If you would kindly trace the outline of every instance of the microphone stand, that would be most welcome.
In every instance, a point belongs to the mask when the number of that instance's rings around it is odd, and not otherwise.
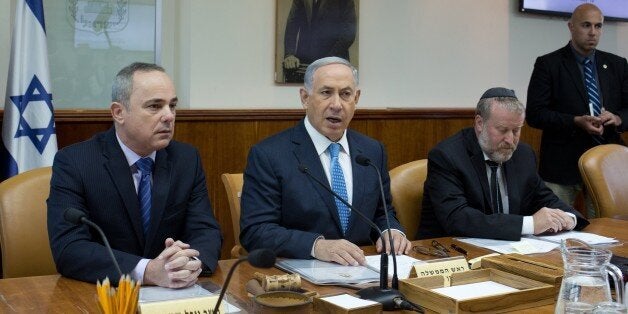
[[[379,287],[369,287],[355,292],[363,299],[368,299],[382,304],[384,310],[393,310],[398,309],[397,301],[403,300],[403,297],[397,289],[388,289],[388,257],[385,249],[381,252],[380,271],[380,283]],[[374,229],[377,230],[384,246],[385,240],[381,231],[377,225],[376,225],[360,211],[356,209],[324,183],[320,180],[313,176],[307,167],[303,165],[299,165],[299,170],[304,173],[342,202],[366,222]]]

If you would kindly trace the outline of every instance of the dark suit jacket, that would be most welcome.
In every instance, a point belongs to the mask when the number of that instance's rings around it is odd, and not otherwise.
[[[484,157],[473,128],[467,128],[438,144],[428,153],[428,173],[424,188],[423,208],[417,238],[421,239],[446,236],[459,236],[513,240],[520,240],[523,221],[523,216],[530,216],[543,207],[557,208],[575,214],[578,219],[576,228],[582,228],[589,223],[575,210],[558,199],[544,184],[536,172],[536,160],[532,149],[526,144],[520,143],[510,160],[503,164],[504,175],[507,183],[509,214],[492,214],[490,192]]]
[[[353,211],[351,215],[346,235],[343,238],[336,206],[332,195],[307,175],[299,170],[300,165],[307,166],[313,175],[327,185],[328,181],[313,143],[306,131],[303,120],[297,126],[284,131],[265,140],[252,147],[244,175],[244,183],[241,201],[241,226],[240,241],[247,250],[262,248],[272,249],[280,256],[292,258],[311,258],[311,249],[316,238],[322,235],[327,239],[339,239],[344,238],[358,245],[370,245],[379,235]],[[359,133],[349,130],[347,134],[353,171],[353,207],[362,212],[382,230],[387,230],[377,173],[374,169],[356,164],[355,157],[361,154],[371,159],[372,163],[377,166],[382,174],[386,201],[392,228],[402,230],[395,216],[391,204],[390,187],[385,150],[382,144]]]
[[[119,277],[99,235],[86,225],[73,225],[63,219],[64,209],[71,207],[84,211],[90,219],[103,229],[123,273],[130,273],[142,258],[155,258],[164,248],[164,240],[169,237],[186,242],[200,252],[200,259],[211,271],[215,270],[220,254],[222,239],[219,227],[213,215],[207,192],[205,177],[198,151],[189,145],[173,141],[164,149],[157,151],[153,176],[153,190],[150,229],[148,236],[144,236],[140,214],[139,203],[130,168],[122,150],[116,139],[115,131],[113,127],[107,132],[98,134],[90,140],[67,147],[57,153],[54,160],[50,194],[48,200],[48,229],[51,247],[57,270],[65,276],[90,282],[103,279],[107,276],[116,283]]]
[[[574,116],[589,115],[588,97],[583,81],[583,77],[569,43],[565,47],[546,55],[537,58],[528,88],[526,115],[529,125],[543,130],[541,143],[539,173],[545,181],[561,184],[579,184],[581,180],[577,164],[579,157],[587,150],[597,144],[591,136],[573,123]],[[603,100],[603,107],[608,111],[620,116],[623,122],[621,128],[607,127],[603,136],[605,143],[622,143],[618,131],[624,131],[628,125],[628,64],[625,59],[597,49],[595,55],[596,69]]]

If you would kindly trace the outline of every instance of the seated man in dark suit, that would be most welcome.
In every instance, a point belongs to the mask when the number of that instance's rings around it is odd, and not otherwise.
[[[301,100],[307,116],[296,126],[270,137],[255,145],[250,151],[244,177],[244,183],[241,200],[241,226],[240,241],[247,250],[266,248],[274,250],[279,256],[304,259],[313,257],[325,261],[332,261],[346,265],[365,264],[364,254],[358,245],[371,245],[375,239],[378,252],[383,248],[379,236],[370,226],[316,182],[312,176],[326,184],[370,219],[382,230],[386,230],[386,217],[382,203],[386,202],[392,230],[384,231],[386,239],[391,234],[394,241],[393,253],[408,253],[412,245],[406,238],[391,206],[390,182],[387,170],[386,154],[382,144],[357,132],[347,129],[355,110],[360,94],[357,71],[348,61],[337,57],[328,57],[313,62],[306,70],[304,86],[300,91]],[[358,165],[354,159],[359,155],[367,157],[381,171],[386,198],[382,201],[377,171]],[[305,167],[310,170],[311,176],[301,171]]]
[[[560,200],[543,183],[536,171],[536,160],[533,150],[526,144],[518,142],[525,117],[525,109],[512,90],[501,88],[491,88],[483,94],[477,106],[474,127],[465,129],[438,144],[428,154],[428,173],[424,188],[423,210],[417,237],[421,239],[445,236],[461,236],[510,240],[519,240],[522,235],[584,228],[588,223],[581,214]]]
[[[98,234],[85,225],[75,225],[64,220],[64,211],[68,208],[75,208],[84,212],[87,217],[102,228],[111,245],[122,272],[129,274],[144,285],[156,285],[175,288],[191,286],[204,269],[208,274],[216,268],[222,242],[220,229],[213,215],[207,191],[205,176],[198,151],[189,145],[172,141],[177,102],[174,85],[162,67],[153,64],[133,63],[118,73],[113,84],[111,109],[114,125],[109,131],[95,135],[92,139],[62,149],[55,155],[48,206],[48,229],[51,247],[57,269],[62,275],[89,282],[103,279],[107,276],[116,283],[119,276]]]

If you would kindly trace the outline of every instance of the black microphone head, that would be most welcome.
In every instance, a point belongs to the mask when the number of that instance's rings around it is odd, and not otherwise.
[[[64,212],[64,219],[69,222],[75,224],[79,224],[81,223],[83,218],[86,218],[86,214],[82,211],[75,208],[69,207]]]
[[[266,249],[258,249],[250,252],[247,258],[248,261],[252,266],[262,268],[269,268],[275,265],[276,258],[276,254],[272,250]]]
[[[305,173],[309,171],[308,167],[304,165],[300,164],[299,165],[298,167],[301,172]]]
[[[357,155],[355,159],[357,163],[363,166],[367,166],[371,163],[370,159],[363,155]]]

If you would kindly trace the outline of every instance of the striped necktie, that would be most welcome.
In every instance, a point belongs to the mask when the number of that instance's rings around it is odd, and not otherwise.
[[[140,206],[140,210],[144,232],[147,236],[150,224],[151,198],[152,191],[151,193],[151,174],[153,170],[153,166],[154,162],[150,157],[145,157],[138,160],[135,164],[139,170],[141,175],[140,180],[138,186],[138,197]]]
[[[336,143],[331,143],[328,149],[330,153],[331,160],[330,167],[332,187],[332,190],[342,197],[344,200],[348,200],[346,185],[343,172],[339,160],[339,156],[340,144]],[[338,199],[334,198],[340,220],[343,233],[346,233],[349,221],[350,211],[346,205]]]
[[[591,115],[595,116],[599,116],[601,112],[601,99],[599,91],[597,85],[594,72],[593,63],[590,58],[584,58],[583,64],[585,83],[589,100]]]

